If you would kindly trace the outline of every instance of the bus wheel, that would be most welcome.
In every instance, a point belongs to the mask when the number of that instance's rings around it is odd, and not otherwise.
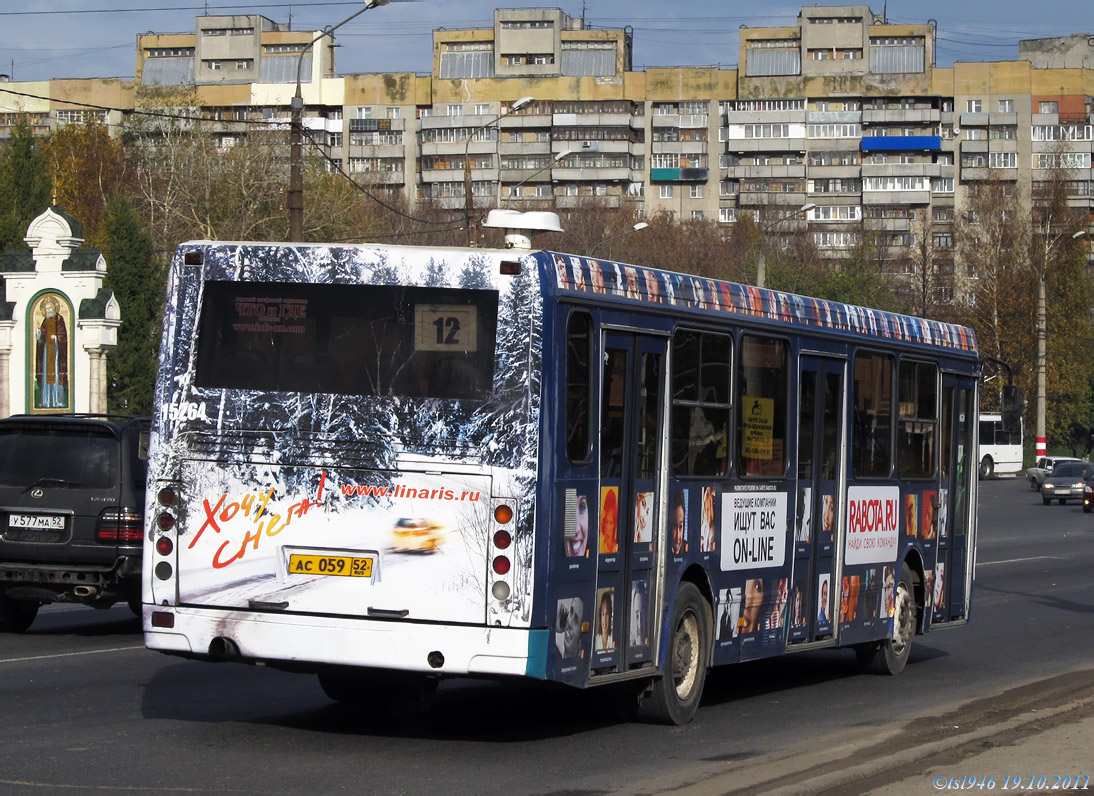
[[[29,629],[36,617],[40,606],[37,602],[10,599],[0,590],[0,632],[15,633],[22,633]]]
[[[673,607],[668,648],[663,674],[653,682],[651,691],[641,703],[640,712],[641,718],[659,723],[681,725],[689,723],[696,713],[702,693],[710,658],[712,629],[711,608],[694,584],[684,582],[680,587]]]
[[[880,674],[895,675],[901,672],[908,660],[916,630],[916,607],[911,569],[904,563],[896,590],[894,625],[892,637],[883,641],[856,647],[856,651],[860,664],[868,671]]]
[[[994,463],[990,457],[985,456],[980,463],[979,474],[980,479],[983,480],[990,479],[994,473]]]

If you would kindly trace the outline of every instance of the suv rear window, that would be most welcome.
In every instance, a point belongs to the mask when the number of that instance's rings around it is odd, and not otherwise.
[[[0,428],[0,486],[24,486],[29,488],[38,485],[61,487],[106,489],[116,487],[118,480],[120,443],[112,434],[92,429],[43,428]]]

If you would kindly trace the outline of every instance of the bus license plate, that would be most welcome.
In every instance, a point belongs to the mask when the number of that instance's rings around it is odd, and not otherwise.
[[[304,554],[291,554],[289,560],[289,574],[316,575],[372,578],[374,560],[370,557],[359,557]]]
[[[65,526],[65,520],[64,516],[58,515],[45,515],[11,514],[9,517],[9,527],[14,528],[42,530],[63,530]]]

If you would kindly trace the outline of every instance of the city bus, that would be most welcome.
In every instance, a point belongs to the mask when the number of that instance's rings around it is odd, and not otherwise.
[[[428,693],[442,677],[521,678],[583,688],[613,685],[650,720],[683,725],[695,715],[709,667],[822,648],[851,648],[866,668],[895,675],[909,658],[913,635],[968,622],[974,557],[976,479],[966,453],[976,451],[979,364],[975,336],[967,328],[757,287],[532,248],[477,249],[197,241],[181,244],[170,268],[151,443],[142,623],[148,648],[190,659],[248,662],[315,674],[328,697],[374,706],[393,693]]]
[[[1005,428],[1002,414],[982,412],[979,416],[979,430],[978,434],[979,448],[979,478],[990,478],[996,474],[1014,474],[1022,471],[1024,451],[1021,415],[1016,416],[1016,427],[1010,431]]]

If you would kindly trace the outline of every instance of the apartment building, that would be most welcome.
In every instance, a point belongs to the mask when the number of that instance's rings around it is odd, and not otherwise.
[[[825,257],[844,257],[867,232],[908,269],[907,248],[927,233],[946,273],[952,271],[953,221],[962,214],[968,185],[1000,177],[1024,196],[1058,164],[1070,169],[1070,202],[1091,211],[1094,56],[1086,35],[1021,42],[1017,60],[936,67],[933,25],[894,25],[865,5],[803,7],[794,26],[740,29],[738,68],[696,67],[633,70],[629,29],[593,29],[558,9],[496,9],[492,28],[435,31],[429,73],[337,75],[330,36],[306,48],[322,31],[294,31],[258,15],[198,17],[192,33],[138,35],[135,85],[106,80],[8,84],[24,95],[0,93],[0,133],[22,113],[41,129],[96,114],[70,102],[78,97],[113,109],[157,104],[176,92],[221,122],[222,145],[228,146],[255,121],[286,122],[299,75],[306,129],[327,155],[353,177],[407,197],[458,209],[465,204],[465,166],[469,166],[474,204],[528,209],[550,203],[564,210],[589,202],[731,224],[748,211],[773,235],[808,230]],[[533,101],[513,112],[512,103],[527,96]]]

